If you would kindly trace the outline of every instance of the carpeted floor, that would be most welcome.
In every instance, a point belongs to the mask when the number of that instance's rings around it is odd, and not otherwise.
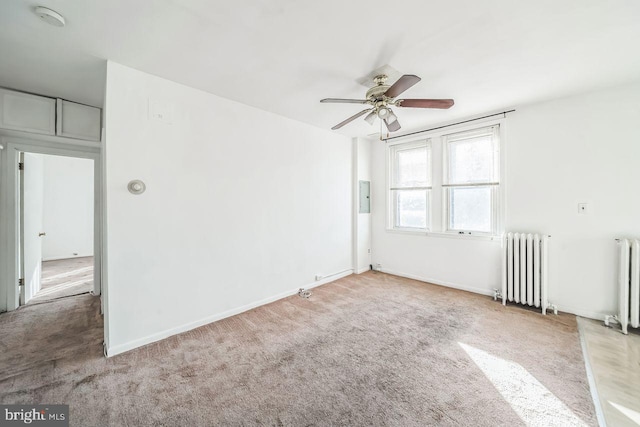
[[[547,316],[515,307],[504,307],[490,298],[371,271],[359,276],[353,275],[315,289],[309,300],[294,296],[109,359],[102,358],[102,324],[97,297],[83,295],[32,306],[0,315],[0,402],[5,403],[70,403],[71,426],[175,426],[264,425],[282,426],[337,425],[451,426],[596,425],[574,315]]]

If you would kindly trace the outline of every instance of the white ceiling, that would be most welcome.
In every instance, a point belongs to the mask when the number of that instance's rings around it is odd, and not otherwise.
[[[362,98],[366,89],[356,81],[378,67],[388,64],[402,73],[420,75],[423,80],[404,94],[408,98],[455,98],[456,104],[450,111],[407,109],[397,111],[404,131],[441,122],[640,79],[640,2],[636,0],[539,0],[526,2],[509,0],[460,0],[456,1],[398,0],[392,2],[351,0],[234,0],[230,1],[190,0],[43,0],[39,1],[1,0],[0,5],[0,85],[68,99],[99,106],[103,102],[105,58],[116,62],[253,106],[327,129],[364,108],[358,105],[330,105],[317,102],[324,97]],[[37,4],[49,7],[67,17],[66,28],[53,27],[41,21],[32,11]],[[360,119],[341,130],[346,135],[367,135],[375,130]]]

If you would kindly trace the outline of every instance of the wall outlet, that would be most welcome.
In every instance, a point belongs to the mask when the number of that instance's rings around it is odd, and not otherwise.
[[[369,247],[368,252],[369,255],[371,253],[371,249]]]
[[[323,276],[319,274],[318,273],[315,277],[315,280],[318,281],[324,278],[323,277]]]

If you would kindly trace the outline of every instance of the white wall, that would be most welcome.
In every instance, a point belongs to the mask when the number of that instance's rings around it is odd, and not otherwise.
[[[357,264],[354,268],[356,272],[361,273],[368,270],[371,263],[371,256],[370,252],[371,246],[371,213],[359,213],[359,181],[371,181],[371,169],[370,165],[371,161],[371,144],[369,140],[362,138],[353,138],[354,152],[354,165],[355,169],[354,190],[354,218],[356,234],[355,240],[356,244],[354,258]]]
[[[111,355],[220,318],[313,284],[316,273],[326,277],[339,272],[350,273],[352,266],[352,146],[348,138],[109,62],[107,74],[106,105],[106,169],[108,285],[106,291],[107,348]],[[144,194],[135,197],[126,190],[127,183],[133,179],[142,179],[148,187]],[[150,103],[152,112],[161,111],[167,122],[150,117]]]
[[[93,255],[93,214],[94,204],[93,187],[94,183],[93,166],[93,160],[49,155],[42,155],[43,159],[44,189],[44,201],[43,230],[47,233],[43,240],[43,260],[49,260]]]
[[[537,231],[550,234],[550,300],[562,310],[597,318],[616,312],[615,261],[616,257],[614,237],[640,236],[640,198],[636,194],[635,184],[640,183],[640,128],[637,123],[640,112],[640,85],[636,84],[520,107],[506,118],[506,172],[503,176],[506,187],[506,229],[510,231]],[[500,246],[498,242],[401,234],[385,231],[385,143],[372,145],[373,189],[373,262],[382,264],[383,270],[487,294],[500,287]],[[577,205],[580,201],[589,203],[588,215],[579,215]]]

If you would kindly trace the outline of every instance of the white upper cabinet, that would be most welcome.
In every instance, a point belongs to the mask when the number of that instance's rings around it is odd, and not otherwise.
[[[57,99],[57,121],[56,134],[65,137],[85,140],[100,141],[101,129],[101,109],[60,99]]]
[[[0,127],[2,128],[42,134],[55,135],[56,131],[56,100],[51,98],[44,97],[0,88]]]

